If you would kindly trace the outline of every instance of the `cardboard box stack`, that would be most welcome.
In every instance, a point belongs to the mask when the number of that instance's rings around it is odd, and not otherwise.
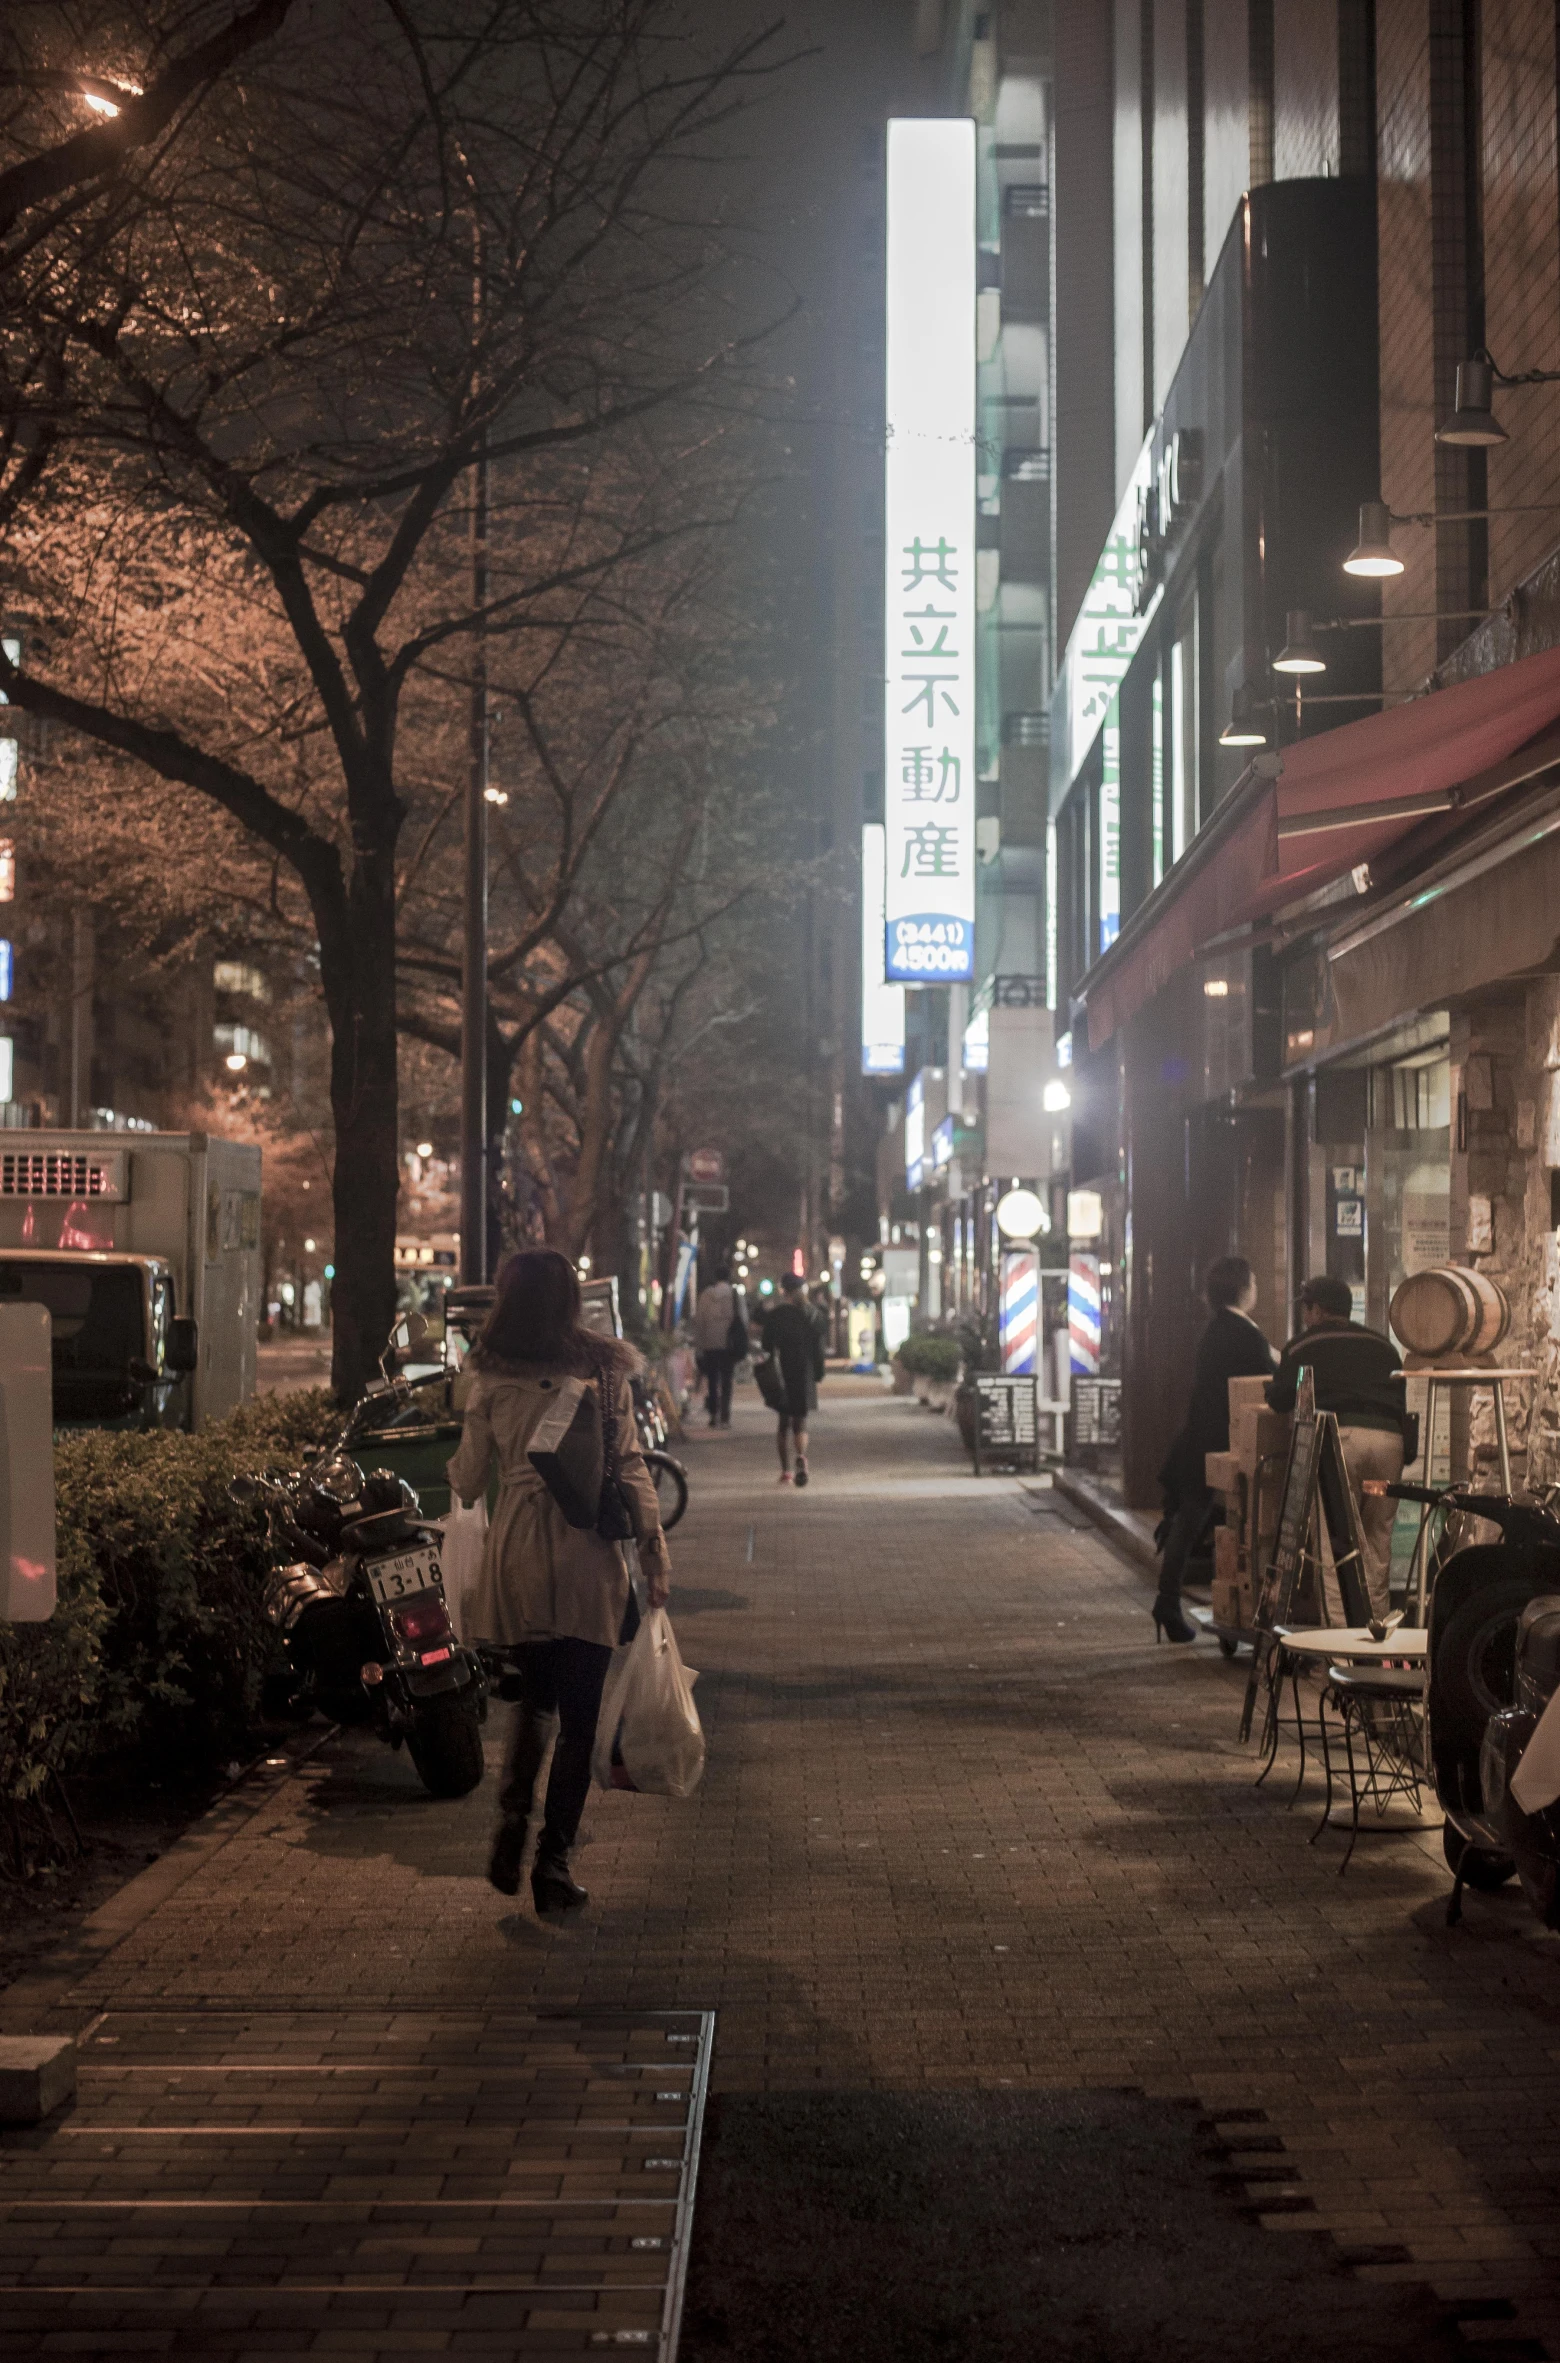
[[[1276,1531],[1279,1495],[1290,1427],[1289,1417],[1271,1411],[1265,1403],[1265,1379],[1250,1377],[1229,1380],[1230,1450],[1206,1456],[1205,1475],[1210,1489],[1222,1498],[1225,1523],[1215,1534],[1212,1610],[1214,1624],[1232,1631],[1249,1630],[1254,1622],[1255,1604]],[[1253,1552],[1252,1507],[1255,1492],[1260,1522]],[[1263,1463],[1260,1486],[1257,1491],[1259,1465]]]

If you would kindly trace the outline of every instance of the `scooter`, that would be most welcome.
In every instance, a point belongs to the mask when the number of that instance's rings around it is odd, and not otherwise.
[[[1443,1849],[1455,1881],[1447,1912],[1448,1925],[1460,1919],[1464,1886],[1491,1893],[1519,1875],[1529,1902],[1547,1926],[1560,1926],[1560,1812],[1524,1817],[1508,1793],[1508,1783],[1546,1700],[1560,1682],[1560,1518],[1549,1504],[1453,1487],[1436,1489],[1391,1482],[1383,1488],[1388,1497],[1465,1513],[1498,1526],[1502,1540],[1458,1549],[1440,1566],[1431,1599],[1428,1635],[1427,1723],[1435,1789],[1444,1814]]]
[[[265,1704],[275,1713],[307,1716],[317,1710],[342,1723],[370,1725],[394,1749],[405,1745],[425,1788],[435,1797],[456,1798],[477,1787],[483,1773],[482,1726],[487,1715],[488,1681],[480,1658],[457,1641],[446,1604],[439,1561],[440,1528],[421,1517],[414,1489],[385,1469],[364,1472],[349,1451],[356,1435],[379,1427],[408,1389],[386,1373],[387,1385],[364,1396],[330,1449],[309,1467],[286,1475],[233,1478],[228,1489],[233,1500],[264,1503],[276,1564],[266,1583],[262,1605],[280,1640],[283,1661],[266,1683]],[[401,1323],[386,1351],[410,1352],[420,1342],[411,1323]]]

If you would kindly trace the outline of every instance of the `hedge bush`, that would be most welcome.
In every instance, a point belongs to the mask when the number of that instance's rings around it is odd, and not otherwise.
[[[898,1350],[897,1358],[903,1368],[911,1374],[950,1383],[958,1379],[963,1357],[959,1340],[950,1336],[928,1333],[915,1335],[906,1339]]]
[[[259,1604],[266,1559],[264,1515],[228,1500],[232,1475],[299,1463],[336,1433],[340,1417],[325,1389],[256,1401],[197,1435],[80,1432],[60,1438],[55,1451],[59,1607],[47,1625],[0,1626],[0,1804],[14,1811],[42,1794],[50,1776],[130,1742],[153,1771],[198,1779],[226,1760],[252,1721],[260,1676],[271,1645]]]

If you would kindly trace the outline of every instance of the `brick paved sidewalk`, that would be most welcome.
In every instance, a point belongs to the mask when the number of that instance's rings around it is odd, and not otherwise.
[[[1446,1930],[1439,1837],[1365,1840],[1342,1879],[1338,1838],[1309,1845],[1318,1803],[1253,1790],[1254,1762],[1235,1737],[1244,1672],[1207,1648],[1155,1649],[1146,1584],[1069,1511],[1005,1478],[973,1482],[949,1424],[866,1383],[830,1378],[814,1436],[814,1485],[803,1495],[777,1488],[766,1420],[742,1393],[732,1434],[689,1439],[694,1503],[675,1541],[674,1617],[710,1736],[710,1772],[690,1804],[615,1795],[593,1799],[578,1868],[594,1899],[579,1924],[543,1927],[481,1880],[493,1785],[456,1807],[423,1799],[408,1767],[361,1738],[336,1742],[185,1856],[151,1874],[161,1898],[105,1952],[5,1998],[9,2022],[177,2000],[457,2010],[717,2009],[716,2091],[1128,2086],[1200,2103],[1210,2116],[1282,2150],[1313,2209],[1273,2214],[1273,2237],[1326,2227],[1370,2276],[1414,2280],[1488,2314],[1501,2339],[1560,2332],[1554,2192],[1560,2153],[1560,1949],[1512,1896],[1470,1897],[1464,1926]]]

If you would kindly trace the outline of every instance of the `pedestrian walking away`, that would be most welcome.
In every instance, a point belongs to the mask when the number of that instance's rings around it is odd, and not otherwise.
[[[1186,1419],[1159,1475],[1166,1513],[1157,1534],[1163,1553],[1158,1591],[1152,1610],[1157,1636],[1180,1644],[1195,1640],[1196,1629],[1181,1611],[1181,1593],[1187,1562],[1196,1553],[1210,1520],[1214,1500],[1206,1481],[1206,1455],[1229,1450],[1228,1380],[1235,1377],[1269,1376],[1275,1367],[1272,1347],[1253,1317],[1258,1292],[1251,1266],[1243,1257],[1231,1256],[1216,1260],[1205,1277],[1205,1295],[1211,1315],[1197,1346],[1191,1397]]]
[[[570,1874],[569,1862],[589,1786],[592,1753],[604,1680],[628,1610],[630,1583],[623,1546],[593,1531],[571,1526],[526,1452],[531,1437],[566,1378],[586,1379],[601,1389],[608,1411],[606,1444],[639,1548],[649,1606],[663,1606],[669,1595],[670,1559],[635,1423],[630,1377],[639,1364],[632,1348],[583,1327],[579,1281],[571,1263],[553,1249],[530,1249],[515,1255],[501,1273],[494,1308],[467,1364],[476,1373],[459,1448],[447,1466],[452,1492],[469,1505],[484,1495],[496,1459],[500,1490],[478,1580],[466,1603],[467,1631],[508,1657],[517,1670],[520,1698],[508,1751],[489,1877],[501,1894],[518,1893],[541,1768],[556,1737],[531,1883],[537,1912],[578,1907],[589,1899]]]
[[[719,1266],[713,1282],[699,1293],[693,1327],[699,1369],[706,1380],[708,1425],[712,1428],[730,1426],[733,1376],[736,1365],[746,1357],[749,1343],[741,1298],[731,1283],[729,1266]]]
[[[764,1351],[774,1358],[784,1392],[784,1407],[778,1411],[777,1443],[780,1462],[780,1483],[805,1487],[809,1481],[807,1419],[817,1403],[817,1387],[826,1370],[824,1333],[806,1300],[800,1275],[782,1275],[783,1300],[765,1316],[761,1340]],[[794,1480],[791,1463],[792,1443],[795,1448]]]
[[[1405,1465],[1408,1415],[1400,1356],[1386,1336],[1353,1321],[1353,1296],[1348,1282],[1323,1273],[1305,1281],[1299,1295],[1300,1329],[1285,1348],[1267,1397],[1274,1410],[1293,1413],[1301,1368],[1313,1370],[1315,1408],[1336,1415],[1343,1457],[1361,1524],[1367,1586],[1376,1615],[1389,1613],[1391,1537],[1397,1506],[1389,1497],[1361,1492],[1366,1478],[1397,1482]],[[1321,1577],[1328,1622],[1336,1626],[1348,1622],[1329,1550],[1323,1547]]]

